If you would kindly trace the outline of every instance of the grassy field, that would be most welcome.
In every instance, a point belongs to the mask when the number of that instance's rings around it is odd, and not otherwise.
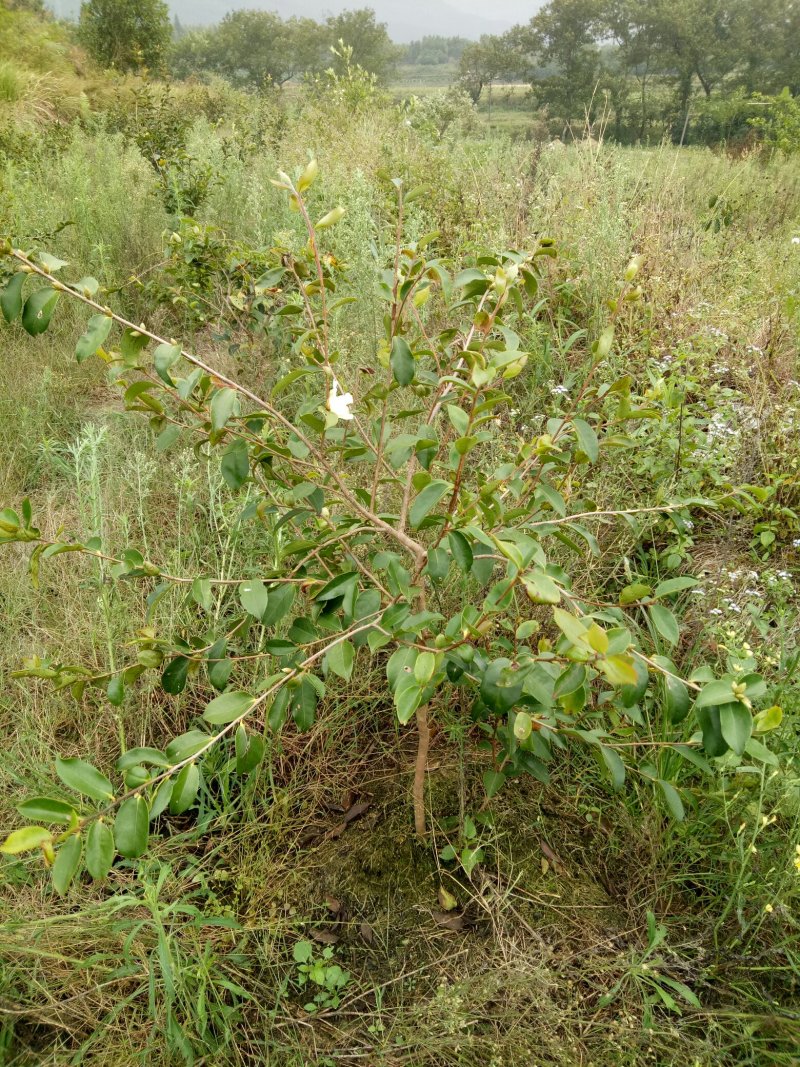
[[[549,784],[517,778],[487,806],[482,783],[487,757],[458,702],[439,707],[425,782],[433,837],[420,843],[410,820],[415,737],[395,720],[381,662],[361,651],[351,681],[331,684],[311,729],[266,733],[266,758],[250,777],[237,778],[225,753],[208,753],[196,806],[160,820],[144,857],[118,861],[103,883],[80,878],[59,898],[37,859],[4,856],[0,865],[0,1064],[9,1065],[238,1064],[469,1067],[796,1064],[800,1037],[800,831],[798,637],[800,512],[800,175],[791,159],[731,158],[710,151],[528,143],[507,136],[521,112],[496,88],[489,130],[452,127],[442,138],[381,100],[330,97],[284,110],[221,90],[182,89],[132,123],[128,87],[101,87],[84,119],[39,114],[46,86],[6,78],[0,233],[68,260],[70,277],[95,276],[116,310],[166,336],[180,336],[216,368],[267,390],[293,365],[276,327],[252,336],[237,317],[225,265],[248,249],[300,246],[299,221],[269,179],[317,158],[319,204],[347,209],[325,247],[351,269],[346,295],[358,298],[334,323],[344,368],[359,382],[373,370],[383,322],[375,275],[391,261],[393,224],[386,173],[425,188],[405,214],[405,241],[437,230],[436,252],[455,271],[490,251],[553,239],[560,253],[543,275],[550,311],[522,319],[517,327],[533,357],[510,386],[514,405],[492,431],[502,440],[531,438],[581,381],[591,356],[582,338],[598,335],[631,256],[641,255],[641,298],[619,317],[615,346],[598,372],[604,383],[628,374],[651,415],[568,491],[573,510],[628,509],[685,500],[684,522],[601,523],[601,555],[579,557],[579,589],[601,600],[632,580],[691,574],[699,584],[675,602],[682,638],[671,654],[686,676],[700,664],[762,674],[783,719],[766,762],[727,754],[703,769],[665,754],[659,770],[681,790],[687,819],[677,823],[641,777],[615,792],[588,748],[571,748],[555,760]],[[77,364],[72,353],[87,316],[65,303],[51,331],[32,339],[17,325],[2,330],[0,506],[27,498],[48,537],[99,535],[183,575],[259,573],[271,550],[238,496],[189,448],[159,451],[146,419],[125,410],[99,359]],[[14,675],[31,656],[103,672],[125,657],[145,624],[189,635],[198,609],[170,596],[150,610],[147,584],[114,580],[102,560],[50,559],[33,589],[22,546],[0,546],[0,808],[5,829],[18,825],[17,803],[52,791],[54,756],[80,756],[108,772],[124,748],[159,745],[196,724],[206,696],[201,679],[173,697],[147,676],[120,703]],[[468,870],[441,857],[448,843],[482,850]],[[167,167],[153,165],[143,128],[172,145]],[[327,998],[307,1011],[309,957]],[[675,740],[652,705],[647,737]],[[464,595],[454,583],[440,592],[449,605]]]

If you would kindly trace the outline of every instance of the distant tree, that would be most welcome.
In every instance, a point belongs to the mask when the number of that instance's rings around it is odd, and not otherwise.
[[[471,43],[468,39],[459,37],[449,37],[434,35],[429,35],[410,43],[402,47],[402,61],[412,65],[440,65],[459,60],[464,51]]]
[[[592,104],[600,72],[601,62],[597,40],[602,24],[602,0],[552,0],[515,36],[520,52],[538,56],[538,69],[531,73],[530,80],[538,100],[550,108],[551,112],[567,125],[591,116]]]
[[[44,0],[2,0],[2,6],[11,11],[23,11],[35,14],[43,18],[49,16]]]
[[[510,38],[487,35],[483,35],[478,42],[473,42],[465,47],[460,57],[458,85],[468,93],[474,103],[478,102],[484,88],[490,88],[501,77],[512,76],[516,71],[517,59]]]
[[[175,53],[176,70],[185,68],[187,59],[203,62],[205,69],[211,70],[244,87],[259,88],[269,84],[280,86],[303,73],[318,70],[329,61],[326,50],[329,35],[324,27],[309,18],[294,18],[284,21],[275,13],[253,10],[240,10],[227,15],[217,27],[208,32],[205,45],[188,54],[178,49]]]
[[[81,42],[95,61],[104,67],[125,71],[144,69],[158,70],[163,66],[172,33],[172,26],[167,5],[163,0],[86,0],[81,7],[78,35]]]
[[[377,76],[381,81],[385,81],[393,69],[399,57],[400,51],[392,42],[385,24],[377,22],[375,12],[368,8],[345,11],[338,15],[329,17],[326,23],[330,46],[334,46],[340,41],[353,50],[350,62]],[[340,62],[334,57],[334,67]]]

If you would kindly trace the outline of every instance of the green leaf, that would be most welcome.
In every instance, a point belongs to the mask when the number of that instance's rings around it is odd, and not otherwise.
[[[45,251],[37,252],[37,257],[39,262],[49,273],[53,273],[57,272],[67,265],[69,261],[65,261]]]
[[[695,708],[695,715],[702,732],[703,742],[703,747],[707,755],[713,758],[721,756],[727,751],[729,746],[722,736],[719,709],[714,707]]]
[[[112,783],[91,764],[78,758],[63,759],[59,757],[56,760],[56,772],[65,785],[82,795],[87,796],[97,801],[107,801],[113,799],[114,795]]]
[[[197,577],[193,582],[191,588],[191,596],[195,603],[203,609],[206,613],[210,613],[213,608],[213,602],[211,582],[208,578]]]
[[[327,666],[334,673],[345,680],[349,680],[352,674],[354,659],[354,646],[350,640],[342,641],[330,648],[326,655]]]
[[[595,750],[601,758],[609,772],[613,787],[616,791],[620,791],[624,785],[626,773],[624,764],[615,750],[601,743]]]
[[[189,668],[191,661],[186,656],[178,655],[172,659],[162,673],[161,684],[164,691],[171,695],[178,695],[184,690],[187,682]]]
[[[18,812],[25,818],[46,823],[56,823],[66,825],[73,823],[77,818],[77,812],[73,806],[61,800],[44,797],[35,797],[20,803],[17,807]]]
[[[112,318],[105,314],[96,314],[90,318],[85,332],[76,344],[75,355],[77,362],[81,363],[95,354],[104,343],[110,333],[113,322]]]
[[[149,814],[147,804],[141,795],[137,795],[126,800],[122,803],[117,813],[114,826],[114,836],[117,850],[124,858],[136,858],[142,855],[147,847],[149,832]]]
[[[410,348],[406,341],[400,336],[395,336],[392,343],[390,362],[393,375],[399,386],[407,386],[413,381],[415,373],[415,361]]]
[[[445,494],[453,490],[452,483],[441,480],[433,480],[424,487],[412,504],[409,512],[409,516],[412,527],[418,527],[424,519],[436,506]]]
[[[141,764],[154,766],[162,768],[167,768],[172,766],[171,762],[162,751],[148,747],[137,747],[125,751],[116,761],[116,769],[121,772]]]
[[[79,834],[73,834],[62,844],[57,853],[51,872],[52,883],[58,895],[63,896],[67,891],[79,869],[82,852],[82,846]]]
[[[598,662],[597,666],[602,670],[611,685],[618,687],[625,686],[636,686],[639,680],[639,676],[633,658],[628,655],[612,655]]]
[[[195,763],[191,763],[183,767],[175,780],[170,800],[169,807],[170,812],[175,815],[182,814],[193,804],[199,788],[200,778],[199,769]]]
[[[254,696],[244,692],[230,692],[217,697],[210,702],[203,713],[203,718],[210,723],[219,725],[229,723],[243,715],[254,702]]]
[[[728,677],[715,680],[705,685],[696,698],[695,707],[699,708],[711,706],[719,706],[735,701],[732,680]]]
[[[22,291],[26,277],[25,273],[20,272],[14,275],[0,294],[0,308],[7,323],[13,322],[19,315],[22,308]]]
[[[60,294],[52,288],[46,287],[37,290],[30,295],[26,301],[22,313],[22,324],[27,333],[33,336],[41,335],[48,327]]]
[[[267,609],[269,598],[269,591],[265,584],[256,578],[241,583],[238,588],[240,602],[245,611],[256,619],[261,620]]]
[[[506,776],[503,772],[495,770],[490,770],[483,773],[483,783],[487,798],[490,800],[497,794],[504,784],[506,780]]]
[[[413,676],[409,679],[405,679],[400,683],[394,693],[394,700],[397,716],[400,723],[404,725],[408,723],[415,714],[422,702],[425,686],[418,684]]]
[[[290,583],[270,587],[269,592],[268,605],[266,610],[261,617],[262,624],[266,627],[272,627],[282,620],[290,610],[294,602],[296,594],[296,587]]]
[[[553,608],[553,617],[556,624],[571,644],[583,647],[587,647],[587,632],[586,627],[580,619],[571,613],[560,608]]]
[[[168,386],[173,387],[175,383],[169,373],[170,368],[177,362],[181,355],[182,350],[180,345],[174,344],[162,343],[157,346],[153,354],[154,369],[159,376]]]
[[[123,333],[120,344],[120,352],[127,365],[132,366],[137,365],[139,355],[149,342],[148,336],[138,330],[130,328],[126,328]]]
[[[472,549],[465,535],[459,531],[455,530],[448,533],[448,543],[453,556],[458,566],[465,574],[469,574],[473,565],[474,559]]]
[[[310,681],[309,676],[303,676],[299,689],[295,691],[292,707],[293,718],[299,730],[306,731],[313,726],[315,719],[315,713],[319,695],[314,683]]]
[[[221,388],[215,392],[210,405],[212,431],[219,431],[224,428],[233,413],[237,398],[237,394],[232,388]]]
[[[221,459],[221,473],[224,480],[231,490],[236,491],[245,483],[250,473],[249,451],[246,442],[240,439],[235,439],[223,451]]]
[[[734,752],[740,756],[744,753],[745,747],[751,736],[753,724],[753,718],[751,712],[744,704],[737,702],[732,702],[719,707],[720,728],[723,738]]]
[[[109,826],[100,819],[90,825],[87,837],[86,850],[86,869],[94,880],[101,880],[106,877],[112,865],[115,854],[115,846],[113,833]]]
[[[125,686],[123,673],[120,673],[113,676],[109,681],[106,692],[108,700],[111,705],[116,707],[121,706],[124,700]]]
[[[561,599],[561,591],[553,579],[542,571],[533,571],[523,576],[523,584],[530,600],[537,604],[558,604]]]
[[[783,718],[783,712],[781,707],[775,705],[758,713],[754,718],[753,727],[753,732],[758,734],[769,732],[779,727]]]
[[[572,423],[575,430],[577,441],[581,451],[586,455],[590,463],[595,463],[599,455],[599,443],[594,429],[585,421],[578,418],[573,418]]]
[[[15,855],[38,848],[44,843],[52,840],[52,833],[44,827],[36,826],[26,826],[9,834],[5,840],[0,846],[0,854]]]
[[[652,623],[657,631],[670,645],[674,645],[678,643],[680,634],[677,622],[673,613],[662,605],[654,604],[648,609]]]
[[[665,702],[666,710],[671,722],[677,724],[685,719],[691,706],[691,700],[688,689],[682,680],[671,675],[664,675]]]
[[[466,435],[469,424],[469,414],[461,408],[452,404],[447,404],[446,409],[450,421],[458,436],[463,437]]]
[[[763,762],[775,767],[779,766],[779,761],[777,756],[754,738],[750,738],[745,746],[745,752],[750,756],[760,762]]]
[[[658,784],[661,789],[668,808],[670,812],[676,821],[683,821],[685,813],[684,806],[679,793],[671,783],[663,780],[658,780]]]
[[[658,598],[671,595],[693,587],[697,585],[697,579],[686,576],[684,577],[678,577],[666,580],[657,585],[654,592],[654,596]]]
[[[635,582],[625,587],[621,592],[619,596],[619,605],[626,606],[636,602],[650,595],[652,591],[649,585],[639,582]]]

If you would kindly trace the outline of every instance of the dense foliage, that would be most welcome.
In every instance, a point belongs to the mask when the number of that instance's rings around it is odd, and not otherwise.
[[[494,133],[464,91],[397,101],[338,44],[334,68],[283,92],[241,90],[217,76],[177,84],[96,72],[59,23],[0,8],[0,273],[4,443],[0,464],[0,879],[0,1060],[16,1064],[404,1064],[434,1067],[671,1063],[790,1066],[796,1057],[800,809],[798,784],[800,497],[800,180],[791,158],[795,97],[743,95],[764,146],[734,157],[704,149],[532,144]],[[707,120],[727,129],[735,120],[721,109]]]

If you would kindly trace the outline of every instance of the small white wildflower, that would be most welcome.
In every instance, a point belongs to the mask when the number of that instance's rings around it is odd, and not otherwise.
[[[351,420],[355,417],[350,409],[354,402],[354,399],[351,393],[340,393],[340,387],[336,378],[334,378],[327,403],[328,410],[338,418],[347,421]]]
[[[800,245],[800,236],[793,236],[790,242],[794,245]]]
[[[791,577],[791,573],[785,570],[780,570],[775,573],[777,573],[777,577],[784,580],[789,580]]]
[[[794,548],[800,548],[800,538],[795,538],[792,543]]]
[[[552,387],[551,392],[554,395],[567,395],[569,391],[567,387],[562,385]]]
[[[723,613],[722,609],[716,608],[711,608],[709,614],[717,616],[721,616]]]

